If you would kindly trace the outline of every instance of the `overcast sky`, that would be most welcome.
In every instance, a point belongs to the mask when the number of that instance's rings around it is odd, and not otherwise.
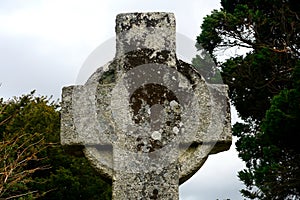
[[[104,1],[96,0],[51,0],[47,1],[31,0],[0,0],[0,96],[6,99],[28,93],[35,89],[39,95],[53,95],[54,100],[60,98],[62,87],[75,84],[82,65],[91,53],[100,45],[111,44],[112,39],[115,35],[114,30],[116,14],[124,12],[131,12],[162,11],[175,13],[177,32],[187,37],[191,41],[195,41],[196,37],[200,32],[200,26],[205,16],[209,14],[212,10],[220,7],[219,0],[147,0],[108,0]],[[210,156],[202,168],[189,180],[180,186],[180,200],[201,200],[230,199],[234,200],[243,199],[238,191],[244,187],[237,177],[237,172],[245,167],[239,158],[233,144],[229,151]],[[235,114],[232,120],[236,120]],[[104,60],[105,63],[110,60]]]

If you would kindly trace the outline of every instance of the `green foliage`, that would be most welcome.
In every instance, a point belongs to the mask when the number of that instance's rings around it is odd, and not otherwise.
[[[208,53],[203,52],[205,51],[200,51],[200,55],[196,55],[196,57],[192,59],[192,64],[195,68],[208,83],[215,84],[219,84],[223,83],[220,71],[220,69],[218,69],[213,60]],[[199,46],[198,50],[200,48]]]
[[[236,144],[239,155],[246,163],[247,168],[239,173],[239,177],[248,188],[241,191],[244,196],[253,199],[291,199],[300,197],[300,175],[299,166],[300,155],[297,146],[297,139],[300,132],[300,71],[299,67],[300,49],[300,7],[298,2],[294,0],[285,1],[279,0],[221,0],[222,10],[215,10],[209,15],[205,17],[201,33],[197,38],[197,42],[209,52],[218,66],[221,66],[221,72],[223,80],[230,87],[229,95],[240,116],[244,122],[233,125],[233,134],[239,138]],[[248,49],[247,54],[237,53],[223,63],[217,59],[228,49],[233,49],[237,52],[241,49]]]
[[[88,161],[83,157],[78,157],[70,154],[59,144],[60,140],[59,136],[60,132],[60,118],[59,105],[44,97],[34,97],[34,91],[33,93],[6,101],[0,100],[0,137],[1,141],[0,146],[0,198],[11,199],[107,199],[111,199],[111,190],[110,185],[104,182],[90,165]]]
[[[247,120],[249,118],[260,121],[264,118],[265,112],[270,106],[270,100],[274,95],[279,93],[282,89],[291,87],[292,82],[291,79],[291,71],[296,61],[289,55],[285,55],[282,53],[278,53],[266,48],[260,48],[249,53],[245,56],[241,56],[228,59],[225,63],[222,64],[222,76],[225,83],[229,85],[230,88],[229,95],[231,99],[238,111],[240,116],[243,120]],[[254,106],[248,106],[250,105],[256,105]]]
[[[0,176],[0,197],[11,198],[22,198],[31,196],[32,198],[38,195],[37,191],[29,187],[30,183],[34,182],[32,175],[37,171],[46,169],[50,166],[41,162],[46,158],[42,154],[42,152],[51,145],[51,140],[47,141],[51,136],[47,137],[55,128],[58,129],[59,115],[56,110],[56,106],[52,103],[48,103],[44,97],[38,98],[33,98],[33,91],[31,94],[23,96],[19,98],[15,98],[9,101],[5,102],[1,99],[0,102],[0,137],[1,141],[0,148]]]
[[[267,111],[265,119],[262,125],[262,129],[265,134],[271,142],[279,147],[284,148],[290,148],[294,149],[298,153],[300,153],[300,148],[297,148],[299,144],[295,139],[300,131],[300,125],[299,127],[300,121],[300,91],[296,89],[291,89],[289,90],[285,89],[280,92],[280,94],[274,97],[271,104],[271,108]]]
[[[220,11],[214,10],[211,15],[206,17],[202,26],[201,25],[202,31],[201,35],[197,38],[198,44],[201,44],[204,49],[205,49],[212,55],[213,52],[216,46],[222,42],[222,39],[220,34],[219,36],[217,29],[214,28],[217,27],[223,22],[219,19],[222,19],[224,15],[224,13]]]

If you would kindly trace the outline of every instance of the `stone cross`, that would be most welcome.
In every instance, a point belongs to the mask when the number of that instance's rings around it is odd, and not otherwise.
[[[135,199],[179,199],[178,189],[179,185],[191,177],[203,164],[209,155],[223,151],[228,150],[231,144],[230,113],[227,92],[227,86],[222,84],[207,84],[199,72],[191,65],[178,59],[176,55],[176,44],[175,18],[172,13],[134,13],[118,14],[116,21],[116,54],[114,59],[94,72],[84,85],[79,85],[64,87],[62,92],[61,141],[62,145],[82,145],[86,156],[103,177],[112,180],[113,196],[114,200]]]

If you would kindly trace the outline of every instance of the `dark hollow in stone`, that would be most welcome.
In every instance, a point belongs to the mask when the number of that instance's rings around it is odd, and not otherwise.
[[[159,190],[155,189],[153,191],[153,196],[150,196],[150,199],[158,199],[158,191]]]
[[[142,106],[143,101],[147,103],[150,107],[156,104],[160,104],[163,105],[166,100],[169,102],[173,100],[179,102],[175,94],[170,90],[166,87],[162,85],[152,83],[150,84],[146,84],[137,89],[132,95],[131,94],[130,101],[131,109],[133,110],[134,116],[137,116]],[[132,119],[138,124],[139,122],[140,124],[141,119],[140,117]]]

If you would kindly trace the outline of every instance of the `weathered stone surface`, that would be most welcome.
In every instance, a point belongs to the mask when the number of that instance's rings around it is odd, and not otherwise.
[[[116,34],[117,46],[116,55],[113,61],[98,69],[88,80],[84,86],[71,86],[63,88],[62,99],[61,143],[65,145],[85,145],[84,154],[105,178],[112,180],[113,184],[113,199],[178,199],[178,186],[189,178],[203,165],[209,154],[217,153],[229,149],[231,142],[230,115],[226,85],[216,84],[207,84],[198,72],[190,65],[176,58],[175,37],[175,16],[171,13],[129,13],[117,15],[116,23]]]

